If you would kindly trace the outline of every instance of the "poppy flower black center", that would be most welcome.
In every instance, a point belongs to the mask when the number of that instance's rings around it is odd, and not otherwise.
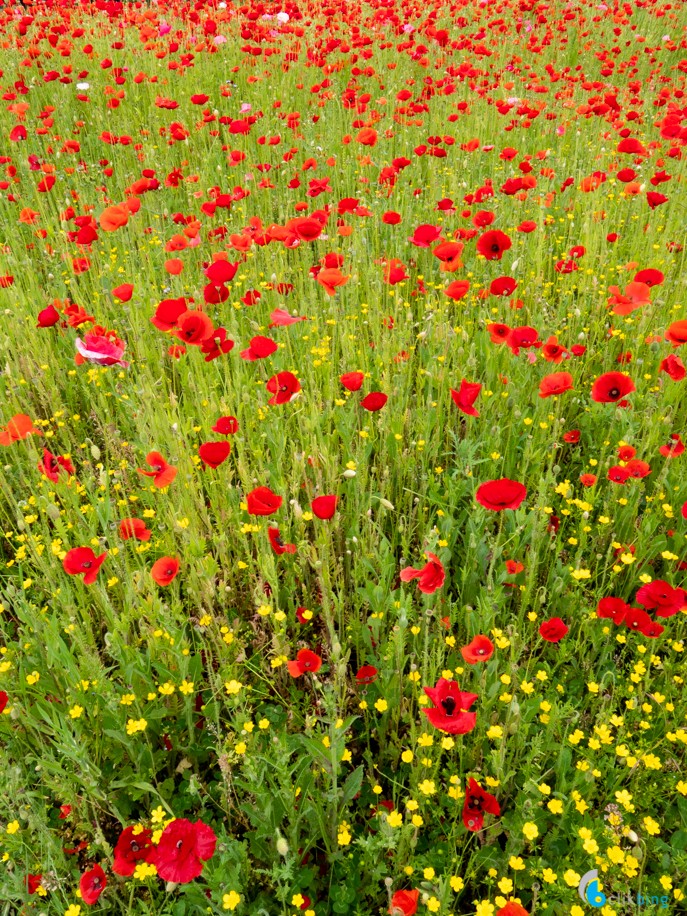
[[[82,563],[82,567],[85,569],[89,569],[92,567],[92,563],[89,561],[85,561]]]
[[[456,700],[452,697],[448,697],[441,701],[441,704],[444,709],[447,716],[451,716],[454,715],[456,708]]]
[[[176,844],[176,848],[180,850],[181,849],[183,845],[183,841],[182,840],[178,840]]]
[[[469,798],[468,803],[468,809],[475,811],[479,811],[481,808],[481,798],[474,796]]]
[[[616,398],[620,396],[620,392],[618,388],[613,388],[609,390],[609,396],[613,398]]]
[[[493,243],[491,246],[491,251],[495,253],[499,253],[500,247],[497,243]]]
[[[280,392],[286,392],[288,391],[288,387],[287,385],[283,385],[279,387]]]
[[[130,845],[131,850],[132,852],[136,852],[140,851],[140,846],[134,841],[132,841]]]
[[[94,889],[98,889],[100,887],[101,883],[101,879],[97,876],[93,881],[93,887]]]

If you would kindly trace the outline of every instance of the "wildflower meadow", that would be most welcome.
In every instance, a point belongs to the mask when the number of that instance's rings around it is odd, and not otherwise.
[[[687,57],[687,7],[682,0],[94,0],[12,0],[0,12],[0,916],[334,916],[573,916],[687,912]]]

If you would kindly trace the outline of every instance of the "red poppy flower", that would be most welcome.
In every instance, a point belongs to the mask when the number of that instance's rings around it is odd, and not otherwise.
[[[119,534],[122,540],[126,540],[133,539],[146,542],[150,540],[152,533],[147,527],[143,520],[136,518],[124,518],[119,525]]]
[[[283,498],[275,494],[267,486],[260,486],[246,495],[247,510],[250,515],[263,516],[268,516],[277,512],[283,503]]]
[[[403,890],[397,891],[392,895],[388,912],[392,916],[413,916],[417,912],[419,896],[419,890]]]
[[[509,901],[506,905],[497,910],[496,916],[529,916],[529,912],[525,908],[515,901]]]
[[[299,623],[302,625],[309,623],[311,618],[306,617],[305,612],[309,610],[303,606],[299,606],[296,610],[296,617]]]
[[[44,328],[52,327],[60,321],[60,315],[55,306],[51,304],[40,311],[37,317],[37,323],[36,327],[41,329]]]
[[[502,511],[508,509],[516,510],[527,497],[527,489],[522,483],[506,478],[501,479],[488,481],[479,486],[475,495],[476,501],[485,508],[494,511]]]
[[[222,285],[232,280],[236,274],[239,264],[229,262],[226,260],[222,259],[213,262],[209,267],[204,270],[204,274],[211,283],[217,286]]]
[[[153,478],[153,482],[154,486],[161,489],[170,485],[176,477],[178,468],[170,466],[159,452],[153,451],[146,456],[146,463],[150,466],[152,470],[148,471],[138,468],[138,473]]]
[[[648,610],[654,610],[657,617],[672,617],[687,606],[687,591],[681,588],[674,588],[663,580],[655,580],[642,586],[638,591],[635,600]]]
[[[199,820],[193,823],[186,819],[174,819],[164,830],[150,860],[156,866],[158,874],[164,881],[182,884],[191,882],[202,873],[203,863],[214,855],[217,839],[213,830]]]
[[[536,222],[529,220],[525,220],[517,227],[517,231],[524,233],[530,233],[536,230],[537,226]]]
[[[615,403],[636,390],[635,386],[631,378],[623,373],[615,372],[609,372],[598,377],[593,384],[591,394],[592,400],[598,403]]]
[[[208,315],[199,310],[187,310],[180,314],[177,319],[176,326],[174,330],[175,335],[186,344],[197,346],[201,346],[204,341],[212,337],[214,332],[214,325]]]
[[[542,638],[548,642],[557,643],[568,633],[569,629],[563,620],[557,616],[542,623],[539,628],[539,633]]]
[[[346,284],[349,280],[351,276],[344,276],[339,268],[324,268],[319,271],[316,278],[318,283],[323,287],[326,293],[330,296],[334,296],[337,288]]]
[[[369,412],[375,412],[381,410],[385,405],[388,399],[387,395],[380,392],[371,392],[360,401],[360,405]]]
[[[383,214],[382,219],[382,223],[389,225],[396,225],[401,222],[401,215],[394,211],[388,211]]]
[[[460,389],[457,391],[451,388],[451,396],[458,409],[469,416],[478,417],[479,413],[473,406],[483,386],[479,383],[470,383],[462,378]]]
[[[648,205],[653,211],[657,207],[668,202],[669,198],[665,195],[659,192],[653,191],[647,191],[646,196]]]
[[[267,390],[273,395],[268,402],[271,405],[279,405],[290,402],[301,390],[301,386],[296,376],[286,371],[278,373],[270,379],[266,384]]]
[[[4,711],[8,702],[8,694],[4,691],[0,691],[0,716]]]
[[[580,430],[576,429],[577,430],[571,430],[563,434],[563,438],[566,443],[575,444],[580,441],[581,434]]]
[[[443,586],[445,579],[445,570],[439,558],[434,553],[427,553],[428,561],[420,570],[409,566],[400,571],[400,578],[403,583],[417,579],[419,591],[425,594],[432,594]]]
[[[664,631],[664,627],[656,621],[651,621],[647,622],[645,621],[643,626],[640,627],[639,631],[643,635],[649,638],[658,638]]]
[[[581,474],[579,480],[584,487],[590,487],[594,486],[597,480],[597,476],[589,473]]]
[[[505,324],[495,323],[487,325],[487,329],[489,332],[492,343],[499,344],[506,343],[511,333],[511,328]]]
[[[101,866],[97,863],[92,869],[84,873],[81,877],[79,885],[82,899],[87,905],[94,905],[107,885],[107,878]]]
[[[114,231],[126,225],[130,215],[130,211],[126,205],[121,204],[108,207],[100,214],[99,223],[103,231],[110,232]]]
[[[512,244],[511,240],[506,234],[499,230],[489,230],[478,239],[476,247],[478,253],[485,257],[488,260],[501,260],[503,252],[511,248]]]
[[[177,558],[169,557],[162,557],[155,562],[151,568],[151,575],[156,584],[162,587],[168,586],[174,579],[178,573],[180,566],[180,562]]]
[[[652,623],[651,618],[647,612],[640,608],[630,607],[626,613],[623,622],[630,630],[642,632],[650,627]]]
[[[417,247],[422,248],[428,248],[439,239],[442,233],[442,228],[428,224],[421,224],[415,230],[413,235],[407,240]]]
[[[466,791],[462,815],[463,823],[467,830],[474,832],[481,830],[483,826],[485,813],[491,814],[497,817],[501,815],[501,808],[495,796],[483,789],[474,779],[470,777]]]
[[[559,344],[555,336],[550,336],[542,348],[542,355],[545,360],[559,365],[568,354],[566,348]]]
[[[650,295],[650,288],[648,284],[640,282],[634,281],[626,286],[624,294],[621,294],[618,286],[610,286],[608,291],[612,294],[608,300],[608,304],[612,309],[612,313],[616,315],[625,316],[642,307],[651,304]]]
[[[671,459],[679,456],[685,452],[685,446],[679,434],[672,434],[669,443],[660,447],[659,450],[660,454],[667,458]]]
[[[132,284],[121,284],[112,290],[112,295],[122,302],[128,302],[132,298],[134,287]]]
[[[463,298],[468,292],[470,288],[470,283],[465,280],[454,280],[448,285],[444,291],[444,294],[450,298],[457,301]]]
[[[473,225],[477,228],[485,228],[493,223],[495,219],[495,215],[492,211],[481,210],[476,212],[472,219]]]
[[[295,544],[284,544],[281,539],[280,533],[280,529],[276,527],[268,527],[268,537],[272,548],[277,555],[281,555],[285,553],[292,554],[296,553],[297,549]]]
[[[671,342],[674,347],[678,347],[686,343],[687,343],[687,320],[680,320],[671,324],[665,334],[665,338]]]
[[[541,342],[538,338],[538,332],[534,327],[528,326],[519,326],[511,330],[506,340],[506,344],[510,348],[514,355],[519,355],[520,349],[538,348],[542,346]]]
[[[364,379],[364,372],[350,372],[340,376],[340,381],[344,388],[352,392],[359,390],[362,386]]]
[[[300,241],[311,242],[318,238],[322,233],[324,229],[323,224],[319,221],[310,217],[298,217],[288,221],[287,225],[287,229],[291,230]]]
[[[461,654],[466,663],[473,665],[478,663],[487,661],[494,654],[494,645],[488,637],[480,634],[474,637],[472,641],[466,646],[461,648]]]
[[[241,358],[249,361],[253,361],[266,358],[273,354],[278,348],[278,344],[270,338],[260,336],[256,336],[251,339],[249,348],[240,352]]]
[[[325,520],[331,519],[335,513],[338,500],[338,497],[334,495],[324,495],[316,497],[312,500],[311,505],[312,510],[315,516],[320,519]]]
[[[241,297],[241,301],[248,306],[252,306],[258,303],[262,297],[262,295],[259,291],[254,289],[250,289]]]
[[[364,665],[356,672],[356,681],[358,685],[365,685],[373,683],[376,679],[379,671],[373,665]]]
[[[607,476],[608,480],[623,485],[628,480],[630,475],[624,467],[620,466],[613,466],[608,469]]]
[[[463,242],[443,242],[433,249],[433,254],[440,262],[440,272],[454,272],[463,266],[461,257],[464,247]]]
[[[675,381],[679,381],[685,378],[687,371],[680,357],[672,354],[662,360],[659,367],[659,372],[665,372],[669,377]]]
[[[107,551],[97,557],[90,547],[80,547],[69,550],[63,560],[63,567],[65,572],[70,575],[84,575],[84,584],[89,585],[95,582],[99,571],[107,556]]]
[[[64,456],[54,456],[48,449],[43,448],[43,458],[38,463],[37,467],[40,473],[53,482],[58,482],[61,473],[65,473],[67,476],[75,474],[75,469],[70,459]]]
[[[187,307],[186,300],[182,297],[177,299],[170,299],[161,301],[157,306],[155,314],[150,320],[155,327],[162,331],[171,331],[176,327],[179,317],[187,312]]]
[[[559,395],[573,388],[573,378],[571,374],[567,372],[561,372],[548,375],[541,380],[539,388],[539,397],[544,398]]]
[[[470,732],[476,726],[476,714],[468,711],[473,704],[479,697],[475,694],[461,692],[456,681],[440,678],[434,688],[424,687],[424,691],[433,704],[433,708],[421,710],[433,726],[449,734],[464,734]]]
[[[597,617],[601,619],[612,619],[615,624],[619,625],[623,623],[626,615],[631,607],[621,599],[613,597],[607,597],[600,600],[597,606]]]
[[[214,360],[225,354],[230,353],[234,346],[234,341],[227,338],[226,328],[220,327],[214,330],[211,336],[202,341],[200,345],[201,352],[204,354],[204,361],[209,362]]]
[[[14,442],[26,439],[28,435],[33,434],[42,435],[41,431],[33,426],[33,423],[28,415],[24,414],[18,414],[11,418],[4,429],[0,430],[0,445],[9,446]]]
[[[302,649],[297,653],[296,660],[288,661],[287,665],[290,675],[295,678],[299,677],[307,672],[316,673],[320,668],[322,664],[322,659],[315,653],[308,649]]]
[[[506,564],[506,570],[508,575],[516,575],[523,571],[525,567],[522,563],[512,560],[507,560],[505,566]]]
[[[269,327],[286,327],[299,322],[308,320],[307,316],[294,316],[284,309],[274,309],[270,314],[270,323]]]
[[[204,442],[198,449],[199,457],[206,466],[215,469],[227,459],[231,450],[231,446],[228,441]]]
[[[651,287],[660,285],[664,282],[665,278],[664,274],[660,270],[650,268],[639,271],[634,278],[634,282],[643,283]]]
[[[230,435],[235,434],[239,428],[238,420],[233,416],[223,416],[218,419],[212,429],[212,431],[222,435]]]
[[[28,874],[26,880],[26,885],[28,893],[31,895],[35,894],[41,886],[42,878],[43,876],[40,874],[32,875],[34,874]]]
[[[507,276],[503,276],[493,280],[490,285],[490,294],[497,296],[511,296],[517,287],[517,283],[514,278]]]
[[[629,476],[636,479],[643,479],[651,474],[651,468],[649,464],[639,459],[632,459],[625,464],[625,469]]]

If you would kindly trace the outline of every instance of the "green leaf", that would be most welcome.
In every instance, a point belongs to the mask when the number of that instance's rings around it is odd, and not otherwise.
[[[343,804],[347,804],[351,802],[360,791],[364,775],[364,767],[361,765],[351,772],[346,779],[343,787],[342,796],[342,800]]]

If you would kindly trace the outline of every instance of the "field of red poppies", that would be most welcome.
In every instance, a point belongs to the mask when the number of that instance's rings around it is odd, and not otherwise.
[[[0,916],[195,916],[226,913],[295,916],[524,916],[685,912],[687,871],[687,358],[687,10],[679,0],[428,0],[178,0],[151,2],[40,0],[0,8],[0,222]]]

